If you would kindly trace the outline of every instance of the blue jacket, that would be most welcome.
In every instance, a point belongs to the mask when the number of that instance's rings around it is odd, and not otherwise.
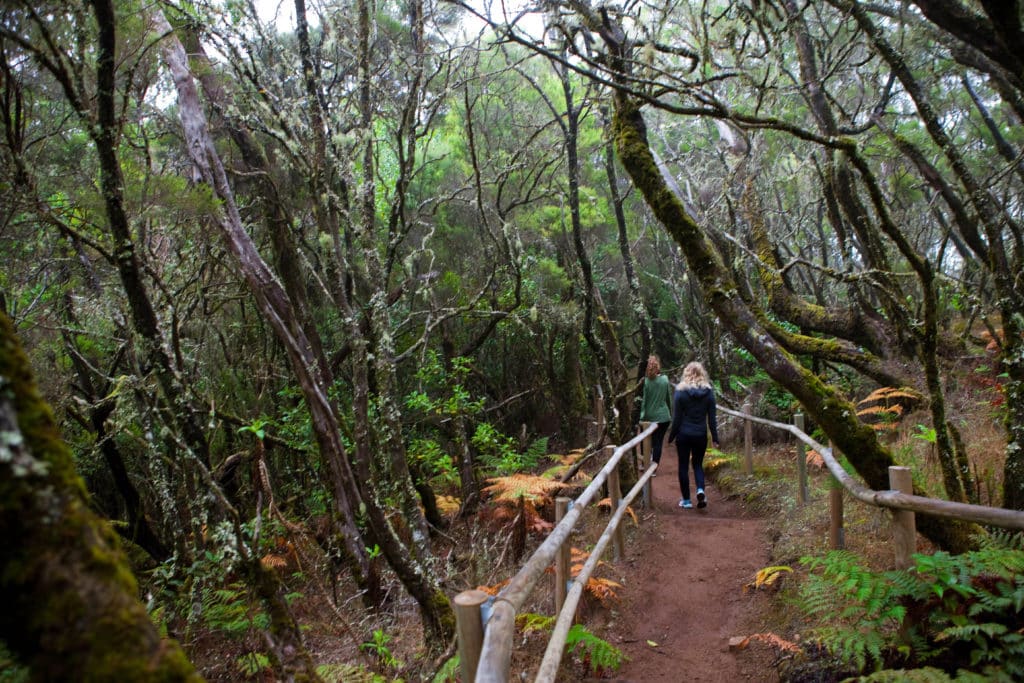
[[[706,387],[690,387],[683,389],[676,389],[674,396],[674,415],[672,424],[669,431],[669,442],[680,436],[695,437],[706,437],[708,429],[710,428],[713,443],[719,443],[717,428],[716,405],[713,390]]]

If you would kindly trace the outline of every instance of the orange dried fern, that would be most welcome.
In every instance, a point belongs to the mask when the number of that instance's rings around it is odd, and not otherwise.
[[[599,601],[605,607],[609,607],[612,601],[618,598],[617,590],[622,588],[621,584],[613,580],[591,576],[584,585],[584,591]],[[573,578],[577,577],[582,570],[590,556],[589,552],[573,547],[570,551],[571,556],[570,563],[570,573]],[[545,569],[549,573],[554,573],[554,566]],[[598,561],[597,568],[607,564],[603,561]]]
[[[488,479],[489,485],[483,488],[483,492],[491,494],[493,502],[517,504],[519,499],[523,498],[529,503],[536,505],[550,499],[552,494],[562,489],[564,484],[545,477],[527,474],[518,473],[512,475]]]
[[[477,586],[477,590],[483,591],[489,595],[495,596],[512,580],[509,578],[494,585],[485,585]]]
[[[612,512],[612,504],[610,498],[606,497],[601,500],[597,503],[598,507],[603,510],[607,509],[607,511]],[[630,516],[633,521],[634,525],[638,526],[638,517],[631,506],[626,506],[626,513]]]
[[[919,401],[923,398],[920,393],[910,388],[881,387],[870,394],[858,403],[858,405],[880,401],[888,402],[901,399],[908,399],[912,401]]]
[[[740,650],[747,648],[752,640],[762,642],[767,644],[782,652],[797,653],[803,652],[798,644],[788,640],[784,639],[777,635],[769,632],[770,633],[757,633],[746,637],[734,648]]]
[[[895,423],[899,422],[907,408],[914,406],[922,401],[923,397],[919,392],[907,387],[882,387],[872,392],[862,400],[857,403],[858,409],[857,414],[863,421],[877,431],[881,431],[895,429]]]

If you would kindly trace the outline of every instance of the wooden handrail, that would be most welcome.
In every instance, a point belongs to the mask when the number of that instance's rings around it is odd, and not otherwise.
[[[617,467],[622,457],[656,429],[657,424],[652,424],[625,444],[617,447],[609,460],[575,501],[566,515],[495,599],[490,618],[487,622],[476,677],[476,683],[504,683],[508,681],[515,627],[515,617],[546,568],[551,565],[558,549],[565,542],[585,508],[599,491],[613,468]]]
[[[652,463],[630,491],[623,499],[607,525],[606,529],[592,550],[588,559],[573,582],[550,638],[534,683],[547,683],[554,681],[560,664],[569,630],[574,620],[576,610],[586,584],[597,565],[608,543],[613,539],[628,506],[641,492],[657,468],[657,464]]]
[[[616,448],[605,464],[544,541],[495,599],[486,625],[475,679],[476,683],[508,683],[516,616],[539,579],[568,538],[585,508],[592,500],[625,454],[649,437],[658,426],[651,422],[631,440]],[[755,422],[788,432],[819,453],[832,475],[856,499],[867,504],[899,511],[917,512],[1016,530],[1024,530],[1024,512],[929,498],[895,490],[877,491],[867,488],[846,472],[834,456],[832,448],[824,446],[793,425],[777,422],[720,406],[719,411],[745,420],[745,425]],[[547,683],[554,680],[562,657],[566,638],[585,585],[608,544],[613,538],[627,507],[644,488],[658,467],[652,463],[619,505],[566,596],[534,683]],[[904,538],[905,554],[908,558],[912,543]],[[745,452],[747,470],[753,471],[749,453]],[[467,602],[479,602],[479,596],[469,596],[467,591]]]
[[[758,417],[719,406],[718,410],[730,415],[787,431],[817,451],[822,457],[830,472],[854,498],[868,504],[898,510],[905,510],[947,518],[951,518],[1009,529],[1024,530],[1024,512],[944,500],[902,493],[894,490],[876,491],[865,487],[848,474],[834,457],[831,448],[824,446],[794,426]]]

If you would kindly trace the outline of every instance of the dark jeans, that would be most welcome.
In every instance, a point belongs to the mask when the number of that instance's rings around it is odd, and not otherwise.
[[[652,461],[655,463],[660,463],[663,445],[664,437],[671,423],[669,422],[660,422],[652,436]]]
[[[691,499],[690,492],[689,471],[691,459],[693,467],[696,487],[702,490],[705,486],[705,478],[703,468],[703,461],[707,448],[707,436],[693,436],[679,435],[676,440],[676,444],[679,457],[679,469],[678,476],[682,498],[687,500]]]

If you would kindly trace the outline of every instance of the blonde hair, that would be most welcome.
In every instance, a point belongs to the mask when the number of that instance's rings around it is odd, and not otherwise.
[[[646,369],[646,377],[652,380],[656,378],[660,372],[661,367],[660,364],[660,359],[655,355],[651,355],[648,359]]]
[[[695,361],[689,363],[684,369],[681,380],[677,388],[681,389],[694,388],[712,388],[708,373],[701,363]]]

